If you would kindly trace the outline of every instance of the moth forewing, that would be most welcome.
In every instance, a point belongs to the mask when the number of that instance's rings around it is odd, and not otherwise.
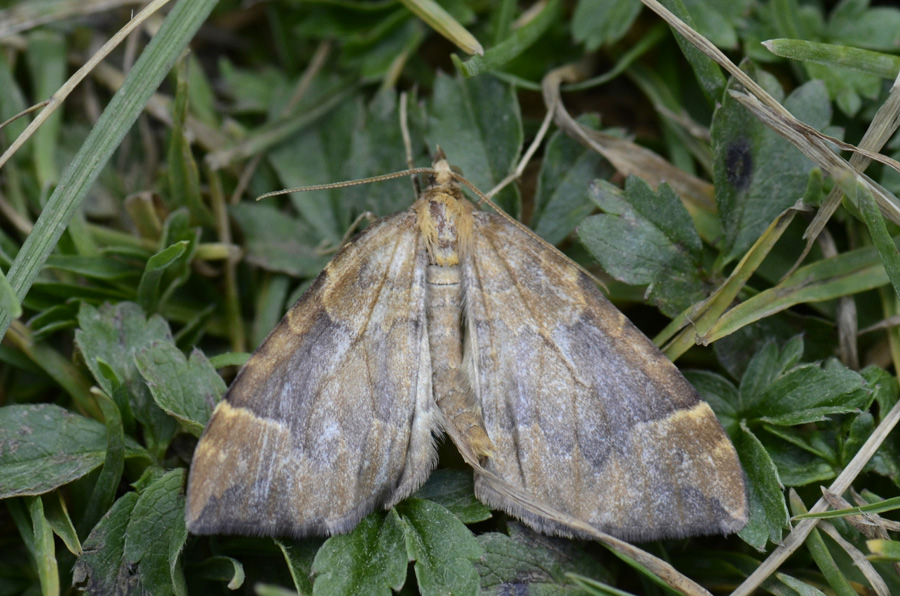
[[[413,212],[405,212],[378,221],[343,248],[248,361],[213,414],[195,452],[188,485],[186,518],[189,531],[198,534],[226,533],[297,536],[346,532],[377,506],[399,502],[424,482],[435,463],[433,435],[437,431],[438,414],[430,392],[431,362],[425,334],[425,253]]]
[[[601,294],[592,281],[570,262],[497,214],[476,213],[472,256],[463,262],[463,283],[466,296],[467,362],[487,433],[496,448],[483,467],[519,491],[614,536],[635,540],[738,531],[747,521],[747,504],[743,473],[734,449],[714,415],[674,365]],[[488,504],[511,512],[541,531],[571,535],[570,529],[512,501],[490,481],[478,480],[475,493]]]
[[[191,532],[284,535],[328,534],[347,531],[376,506],[392,506],[423,483],[434,465],[434,436],[444,429],[476,471],[476,494],[487,503],[510,512],[538,530],[571,535],[574,518],[604,532],[631,540],[737,531],[748,519],[743,473],[735,451],[712,412],[677,369],[601,293],[576,265],[499,215],[477,211],[463,196],[442,154],[433,167],[435,182],[409,211],[379,220],[341,251],[248,362],[213,415],[195,451],[188,487],[187,522]]]

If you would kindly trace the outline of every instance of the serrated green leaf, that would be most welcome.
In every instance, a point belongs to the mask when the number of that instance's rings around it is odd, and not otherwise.
[[[432,501],[417,499],[406,499],[397,508],[404,522],[403,528],[409,560],[414,560],[419,589],[424,596],[449,593],[458,594],[477,594],[480,583],[478,573],[473,563],[484,553],[474,536],[452,513]]]
[[[703,281],[700,274],[702,270],[702,244],[687,210],[668,185],[662,184],[655,194],[644,181],[636,177],[628,177],[624,192],[606,181],[597,181],[591,188],[590,198],[606,213],[589,217],[578,228],[578,238],[611,276],[626,283],[637,285],[650,284],[649,295],[665,314],[673,317],[704,297]]]
[[[815,455],[791,442],[773,441],[769,440],[765,444],[767,452],[775,464],[778,471],[779,478],[784,485],[796,487],[817,483],[824,483],[836,477],[837,472],[833,466],[819,456]],[[765,426],[767,431],[774,427]],[[786,432],[777,436],[783,436]]]
[[[742,539],[755,548],[762,550],[768,541],[777,544],[781,541],[782,531],[788,524],[789,516],[776,466],[757,437],[742,424],[741,428],[742,432],[736,437],[734,443],[743,467],[748,477],[748,492],[750,511],[750,521],[738,534]]]
[[[864,389],[865,381],[859,374],[845,367],[836,361],[829,361],[823,368],[816,365],[803,365],[795,368],[780,377],[767,387],[753,410],[754,414],[771,424],[792,425],[821,420],[828,414],[842,413],[855,411],[866,403],[870,397],[870,393]]]
[[[115,396],[115,385],[100,371],[99,360],[106,362],[127,389],[132,412],[136,418],[146,428],[145,437],[149,450],[155,455],[162,455],[177,428],[176,422],[156,405],[134,362],[135,351],[153,340],[172,341],[167,324],[161,317],[154,315],[148,319],[137,304],[122,302],[113,306],[103,305],[99,310],[83,302],[78,316],[80,329],[76,333],[76,342],[95,379],[107,395]]]
[[[451,78],[439,73],[435,80],[427,132],[430,149],[438,145],[443,148],[451,165],[460,168],[463,176],[483,192],[487,192],[514,170],[521,149],[523,134],[520,110],[513,88],[491,77],[476,77],[471,79]],[[510,185],[493,199],[509,214],[517,218],[521,210],[519,192],[515,185]]]
[[[714,158],[714,178],[717,203],[725,237],[720,261],[724,264],[743,255],[777,215],[795,203],[805,192],[809,172],[813,166],[809,160],[785,140],[756,119],[735,99],[726,94],[714,115],[711,130]],[[830,105],[822,82],[811,81],[794,90],[784,102],[785,107],[798,118],[813,127],[821,130],[828,125],[830,118]],[[750,67],[751,75],[776,99],[783,100],[783,93],[774,77]]]
[[[741,411],[753,410],[763,395],[765,390],[782,371],[778,368],[779,352],[777,344],[769,340],[751,359],[746,368],[739,387]]]
[[[126,533],[132,512],[138,500],[138,493],[128,492],[119,499],[93,529],[83,545],[83,552],[76,562],[73,572],[73,584],[90,595],[123,594],[140,593],[140,576],[132,573],[124,556]]]
[[[475,563],[481,578],[481,589],[488,593],[497,593],[503,590],[511,590],[517,594],[539,596],[561,594],[576,596],[586,593],[577,588],[570,575],[574,573],[611,582],[612,576],[590,556],[571,541],[543,536],[515,523],[510,523],[510,536],[492,532],[478,536],[479,543],[484,550],[484,555]]]
[[[415,498],[431,500],[446,508],[464,523],[475,523],[491,518],[491,512],[489,508],[475,498],[473,477],[471,473],[452,469],[438,469],[433,472],[425,484],[414,494]]]
[[[187,537],[187,532],[184,522],[185,499],[183,493],[185,470],[181,468],[167,473],[148,486],[141,492],[132,512],[125,535],[124,556],[126,564],[135,566],[144,589],[154,594],[186,594],[183,575],[177,565],[181,549]]]
[[[226,390],[226,385],[200,350],[194,349],[189,361],[173,342],[161,340],[154,340],[135,351],[135,361],[138,369],[144,378],[156,403],[164,410],[181,421],[192,434],[199,437],[216,405]]]
[[[407,561],[403,540],[404,533],[403,524],[394,509],[385,513],[375,512],[363,519],[349,534],[333,536],[324,543],[315,558],[312,569],[316,577],[312,592],[316,596],[341,596],[358,593],[363,590],[374,596],[380,595],[391,596],[392,590],[397,591],[405,584]]]
[[[573,139],[560,130],[550,137],[543,157],[535,199],[535,205],[530,224],[537,234],[552,244],[559,244],[595,209],[587,191],[592,180],[606,177],[607,169],[598,153]],[[579,124],[595,129],[600,125],[597,116],[585,116],[578,119]]]
[[[873,391],[873,399],[878,405],[882,416],[889,411],[900,399],[900,389],[897,378],[893,376],[883,369],[873,365],[866,368],[859,372],[866,380],[870,389]]]
[[[0,498],[42,494],[80,478],[103,463],[107,447],[106,429],[101,423],[72,413],[58,406],[47,404],[32,405],[12,405],[0,408]],[[126,443],[126,457],[146,457],[146,453],[130,438]]]
[[[258,203],[241,203],[230,207],[230,212],[242,229],[246,243],[247,253],[247,261],[269,271],[281,272],[300,277],[313,277],[319,273],[328,261],[328,256],[319,253],[314,245],[305,243],[305,239],[317,237],[315,233],[303,222],[284,213],[271,205]]]

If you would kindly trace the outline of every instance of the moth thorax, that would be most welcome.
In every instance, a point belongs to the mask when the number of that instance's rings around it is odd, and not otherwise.
[[[454,183],[428,189],[418,208],[418,222],[432,264],[443,266],[453,266],[460,262],[460,254],[466,252],[471,238],[473,223],[473,206],[463,198],[461,191]]]

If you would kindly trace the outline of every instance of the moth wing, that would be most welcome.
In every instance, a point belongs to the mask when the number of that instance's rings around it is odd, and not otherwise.
[[[467,330],[466,361],[473,390],[482,409],[485,428],[496,449],[483,466],[513,487],[558,510],[578,518],[605,532],[630,541],[738,531],[747,521],[747,506],[744,477],[736,452],[714,414],[675,366],[616,308],[577,267],[499,215],[480,212],[476,214],[473,248],[463,262]],[[476,492],[483,501],[518,516],[538,530],[572,535],[572,529],[516,505],[483,476],[476,478]]]
[[[227,533],[298,536],[346,532],[378,505],[393,505],[422,484],[436,462],[432,434],[437,425],[431,387],[431,369],[425,319],[425,256],[413,213],[407,211],[376,222],[339,252],[246,364],[214,412],[195,451],[189,479],[186,516],[188,529],[195,534]]]

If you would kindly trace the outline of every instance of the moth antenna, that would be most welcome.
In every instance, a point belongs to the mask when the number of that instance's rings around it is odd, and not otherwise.
[[[258,201],[267,198],[288,194],[295,192],[302,192],[334,189],[385,181],[417,174],[434,174],[433,168],[412,168],[410,169],[377,176],[354,180],[332,183],[291,188],[270,192],[259,196],[254,200]]]
[[[408,100],[408,95],[405,91],[400,94],[400,107],[399,112],[401,133],[406,154],[407,168],[411,169],[415,168],[413,158],[411,138],[408,126],[407,108]],[[414,193],[417,199],[421,197],[421,190],[418,177],[414,175],[410,175]]]

